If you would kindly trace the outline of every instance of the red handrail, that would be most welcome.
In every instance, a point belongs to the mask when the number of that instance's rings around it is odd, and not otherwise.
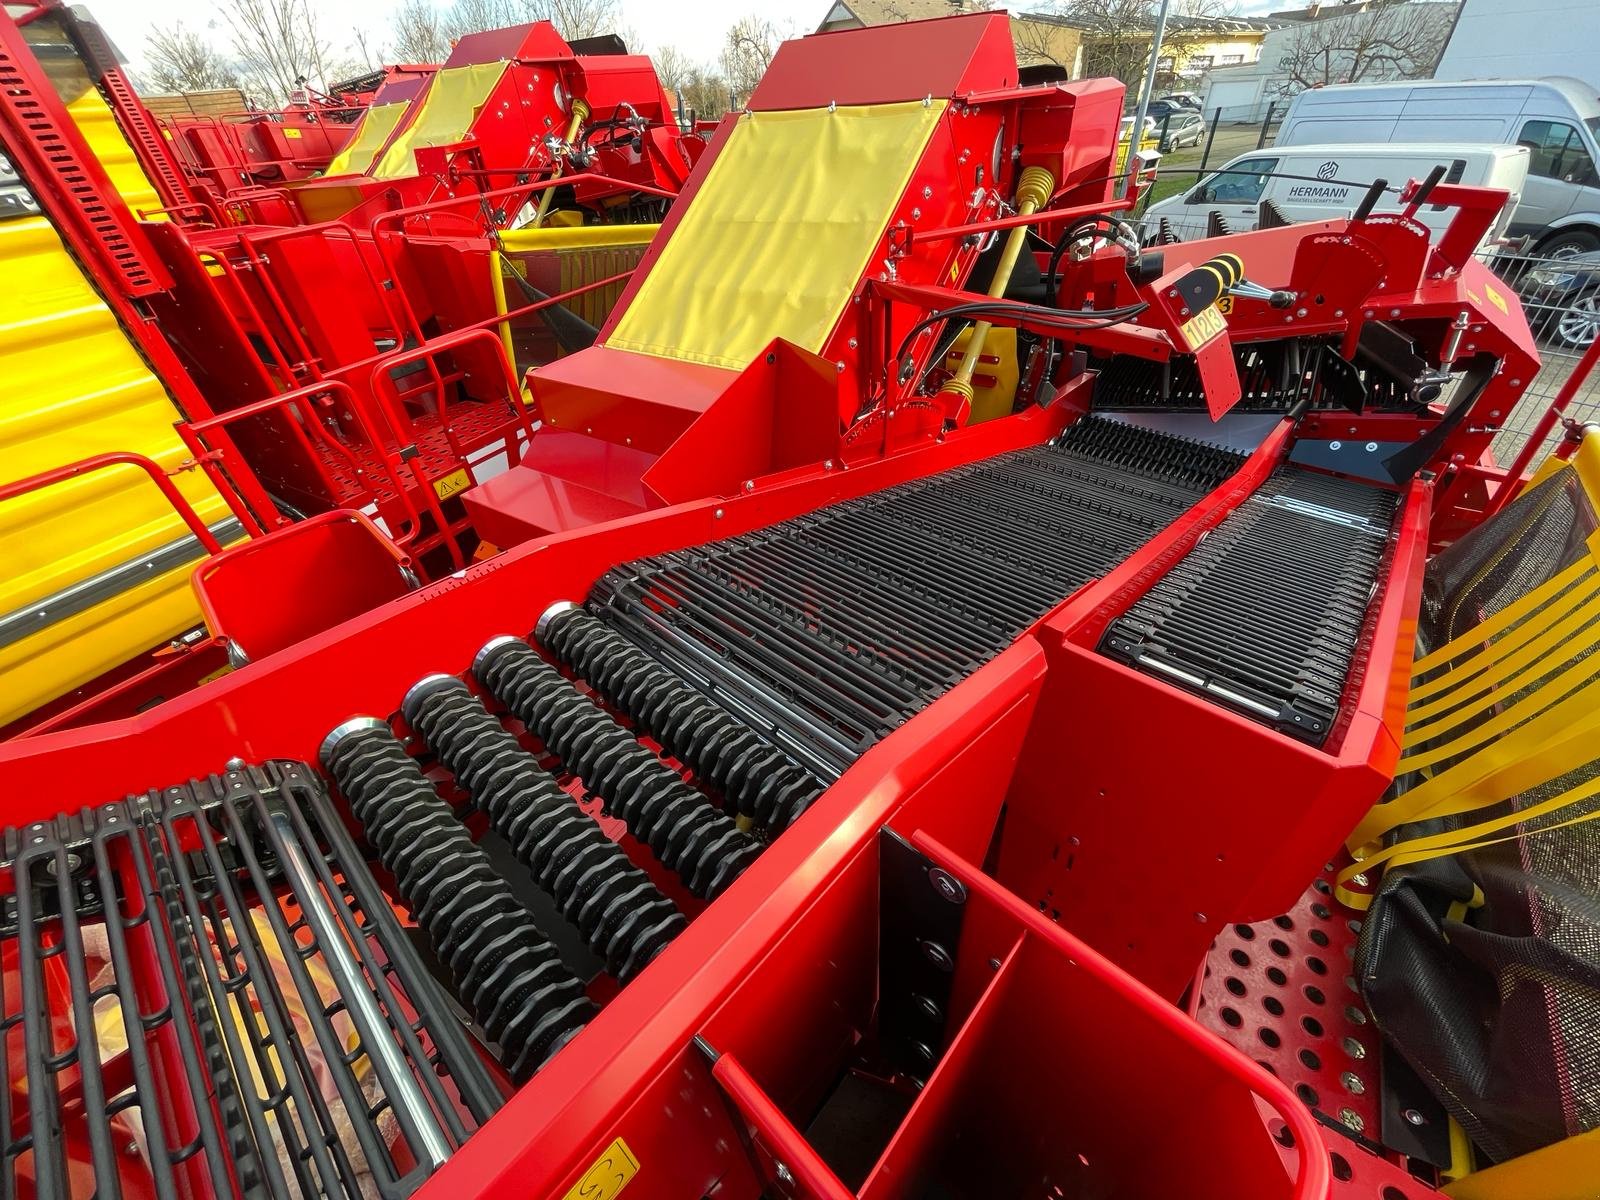
[[[160,465],[146,456],[130,452],[107,452],[44,471],[0,486],[0,502],[100,470],[122,465],[135,466],[144,471],[159,488],[169,503],[210,555],[220,553],[222,546]]]
[[[237,455],[237,450],[225,429],[227,425],[277,409],[289,409],[320,394],[335,393],[342,397],[389,475],[397,499],[404,507],[409,528],[392,539],[399,545],[408,545],[420,535],[420,514],[412,503],[400,473],[400,459],[389,450],[387,439],[367,420],[352,385],[341,380],[327,379],[307,384],[289,391],[205,418],[179,424],[176,429],[197,462],[203,465],[216,483],[221,467],[202,439],[203,433],[219,431]],[[307,428],[334,451],[346,459],[355,474],[360,462],[336,439],[330,438],[313,412],[307,420],[295,423],[302,437]]]

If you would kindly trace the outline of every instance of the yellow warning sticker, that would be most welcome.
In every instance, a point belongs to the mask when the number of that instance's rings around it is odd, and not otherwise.
[[[1226,322],[1215,305],[1203,310],[1180,327],[1180,331],[1191,350],[1196,350],[1226,330]]]
[[[1484,290],[1489,301],[1503,313],[1508,312],[1507,302],[1504,296],[1496,289],[1491,285],[1486,284]]]
[[[300,139],[302,136],[302,132],[299,128],[290,127],[283,130],[284,136],[291,139]]]
[[[433,481],[433,486],[437,496],[441,501],[449,498],[471,487],[472,481],[465,468],[461,468],[450,474]]]
[[[622,1138],[618,1137],[564,1196],[562,1200],[611,1200],[618,1196],[639,1171],[639,1165]]]

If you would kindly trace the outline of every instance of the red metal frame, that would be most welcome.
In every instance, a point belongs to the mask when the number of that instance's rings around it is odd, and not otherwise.
[[[1073,1179],[1092,1185],[1098,1169],[1140,1194],[1325,1198],[1338,1170],[1311,1115],[1285,1084],[1201,1029],[1176,1004],[1190,986],[1196,1012],[1216,1003],[1200,964],[1221,930],[1285,912],[1390,779],[1398,756],[1424,563],[1442,527],[1471,521],[1466,464],[1484,438],[1473,416],[1513,401],[1536,363],[1525,321],[1460,245],[1493,212],[1494,196],[1462,188],[1432,195],[1463,210],[1438,248],[1404,215],[1199,242],[1168,253],[1173,267],[1153,284],[1136,282],[1119,250],[1095,249],[1062,285],[1066,307],[1147,302],[1136,323],[1061,337],[1070,347],[1164,358],[1188,351],[1182,275],[1222,252],[1238,253],[1252,279],[1295,293],[1289,309],[1241,298],[1211,350],[1232,373],[1231,344],[1293,336],[1336,338],[1350,356],[1367,322],[1395,322],[1432,362],[1461,358],[1442,330],[1465,313],[1465,352],[1501,364],[1409,483],[1340,721],[1322,748],[1300,743],[1098,654],[1100,635],[1283,464],[1296,442],[1325,435],[1344,414],[1282,419],[1237,473],[1117,567],[1071,594],[999,654],[866,752],[647,968],[431,1179],[422,1195],[570,1195],[618,1136],[641,1165],[628,1197],[780,1194],[870,1200],[907,1194],[958,1126],[987,1150],[1020,1140],[995,1176],[1074,1150]],[[297,329],[273,357],[290,390],[188,422],[185,443],[221,487],[239,453],[228,427],[273,413],[312,456],[341,404],[383,462],[400,502],[402,461],[424,493],[395,541],[422,550],[427,519],[456,556],[451,576],[281,650],[153,711],[90,728],[48,730],[0,749],[0,780],[16,824],[219,770],[231,759],[313,758],[327,731],[355,716],[392,713],[422,675],[463,671],[490,637],[524,633],[554,602],[580,600],[616,564],[750,532],[816,508],[1052,438],[1093,405],[1095,374],[1064,366],[1041,405],[976,425],[952,426],[931,398],[897,384],[896,347],[923,313],[971,297],[957,286],[977,255],[967,236],[1035,222],[998,216],[1010,174],[979,196],[948,164],[1018,127],[1054,135],[1023,139],[1032,165],[1051,160],[1073,181],[1039,225],[1118,209],[1095,170],[1113,151],[1112,88],[1015,89],[1003,16],[983,14],[846,37],[826,34],[780,56],[753,101],[768,107],[905,98],[936,82],[966,116],[947,120],[886,217],[885,245],[903,248],[893,279],[862,279],[820,356],[775,342],[743,373],[597,347],[531,377],[542,417],[590,450],[621,442],[639,499],[626,516],[532,540],[485,561],[463,566],[452,523],[415,456],[419,427],[391,372],[428,361],[436,421],[452,455],[466,461],[444,388],[457,375],[432,359],[495,346],[494,385],[509,392],[508,459],[541,448],[488,315],[431,339],[409,293],[404,224],[495,193],[372,212],[322,228],[225,232],[244,260],[222,274],[242,297],[253,274],[272,312],[241,305],[252,321],[295,324],[296,310],[268,276],[288,239],[317,236],[352,247],[351,272],[403,292],[372,307],[417,346],[330,364]],[[801,1128],[874,1021],[880,841],[893,829],[962,888],[968,915],[953,974],[944,1056],[854,1192],[832,1173]],[[1429,436],[1449,414],[1423,407],[1353,419],[1405,442]],[[1047,314],[1019,309],[996,322],[1056,333]],[[819,76],[817,54],[842,45],[845,78]],[[602,455],[573,454],[599,495]],[[1359,1174],[1369,1200],[1389,1163]],[[1046,1083],[1022,1090],[1019,1063]],[[223,486],[241,508],[260,498]],[[884,59],[884,44],[920,53]],[[451,241],[416,230],[418,245]]]
[[[4,484],[0,484],[0,503],[62,482],[116,466],[134,466],[145,472],[209,555],[221,552],[221,545],[160,465],[148,457],[128,452],[111,452],[96,455]]]

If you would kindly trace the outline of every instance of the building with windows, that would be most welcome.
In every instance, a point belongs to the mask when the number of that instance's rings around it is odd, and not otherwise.
[[[1458,7],[1456,0],[1345,0],[1339,3],[1313,2],[1302,8],[1275,12],[1265,18],[1272,26],[1263,36],[1258,57],[1243,64],[1214,63],[1201,101],[1206,115],[1221,108],[1224,120],[1259,121],[1270,106],[1281,107],[1302,90],[1344,83],[1430,77],[1443,49]]]

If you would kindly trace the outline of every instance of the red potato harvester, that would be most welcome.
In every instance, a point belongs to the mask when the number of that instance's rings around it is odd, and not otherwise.
[[[474,525],[507,550],[132,719],[43,735],[0,749],[7,813],[4,1170],[21,1192],[259,1193],[680,1197],[1147,1196],[1419,1197],[1432,1189],[1380,1141],[1189,1019],[1210,991],[1213,940],[1291,910],[1414,757],[1407,699],[1431,547],[1480,535],[1519,482],[1495,471],[1487,441],[1539,364],[1517,302],[1471,253],[1507,196],[1428,180],[1404,188],[1401,211],[1299,226],[1144,251],[1126,241],[1111,165],[1122,90],[1099,82],[1021,89],[1003,13],[813,36],[784,45],[746,111],[725,121],[594,345],[527,376],[542,425],[520,463],[465,494]],[[1412,215],[1425,202],[1458,209],[1437,246]]]

